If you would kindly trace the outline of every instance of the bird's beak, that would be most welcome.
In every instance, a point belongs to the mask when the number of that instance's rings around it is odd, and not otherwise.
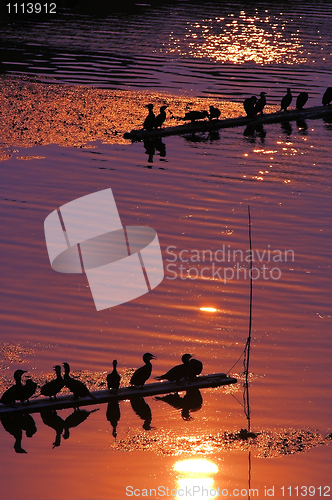
[[[22,370],[23,373],[27,373],[27,371],[26,370]]]
[[[157,359],[157,357],[153,355],[152,354],[152,359]]]

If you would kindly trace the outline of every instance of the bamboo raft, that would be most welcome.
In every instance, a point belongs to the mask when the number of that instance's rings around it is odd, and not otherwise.
[[[195,380],[183,380],[178,383],[169,381],[147,384],[142,387],[124,387],[119,389],[117,393],[111,392],[108,389],[104,390],[90,392],[96,399],[86,397],[75,400],[71,394],[60,396],[55,400],[52,401],[48,398],[35,399],[29,403],[18,403],[14,406],[10,406],[0,405],[0,417],[24,413],[38,413],[44,411],[65,409],[69,408],[107,403],[115,399],[120,400],[128,400],[135,397],[144,397],[181,391],[185,391],[192,388],[212,388],[237,383],[237,379],[227,376],[223,373],[198,376]]]
[[[277,123],[307,119],[317,119],[332,116],[332,104],[325,106],[319,106],[302,109],[296,109],[288,111],[280,111],[272,113],[260,115],[252,118],[242,116],[234,118],[219,120],[214,120],[208,121],[204,120],[171,127],[166,127],[161,129],[147,130],[134,130],[124,134],[124,138],[134,141],[141,141],[147,139],[151,139],[174,135],[180,135],[199,132],[207,132],[227,128],[250,125],[255,126],[272,123]]]

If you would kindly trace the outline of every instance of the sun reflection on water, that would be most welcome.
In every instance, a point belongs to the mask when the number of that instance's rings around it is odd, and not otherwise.
[[[189,459],[176,462],[173,467],[175,471],[181,473],[177,479],[177,493],[176,499],[191,497],[194,493],[201,494],[204,492],[204,498],[209,499],[215,498],[217,492],[214,486],[214,482],[213,478],[208,476],[214,473],[218,472],[218,466],[211,461],[206,459]]]

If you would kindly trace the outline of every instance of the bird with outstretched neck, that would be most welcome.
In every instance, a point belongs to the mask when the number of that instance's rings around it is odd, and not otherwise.
[[[289,88],[287,88],[287,92],[285,96],[282,98],[281,102],[281,106],[280,111],[287,111],[287,109],[290,105],[292,101],[293,97],[292,96],[291,89]]]
[[[153,104],[149,104],[145,106],[147,107],[149,111],[147,116],[144,121],[143,125],[143,129],[147,130],[151,130],[154,128],[155,124],[155,116],[153,112]]]
[[[161,128],[166,119],[166,111],[165,111],[167,107],[166,105],[160,107],[160,113],[155,117],[154,124],[154,128]]]
[[[193,355],[189,354],[184,354],[181,359],[182,359],[182,364],[180,365],[176,365],[163,375],[156,377],[156,380],[162,380],[175,381],[178,383],[181,379],[186,377],[187,375],[188,377],[189,362]]]
[[[263,110],[266,104],[266,98],[265,96],[267,95],[266,92],[261,92],[260,95],[260,97],[254,107],[255,114],[259,114],[259,113],[263,114]]]
[[[113,360],[113,371],[107,375],[106,379],[108,388],[110,391],[113,390],[116,392],[119,389],[121,377],[117,371],[117,360]]]
[[[2,396],[0,400],[1,403],[6,405],[10,405],[14,404],[16,400],[20,401],[23,396],[23,390],[22,379],[21,381],[22,375],[27,372],[24,370],[19,369],[14,372],[14,376],[15,384],[5,391]]]
[[[210,121],[214,119],[214,118],[218,120],[221,114],[221,111],[217,108],[211,105],[209,109],[210,110],[209,119]]]
[[[61,375],[61,365],[57,365],[53,367],[56,374],[56,378],[44,384],[41,389],[40,394],[45,396],[49,396],[51,400],[53,396],[53,399],[56,400],[56,395],[61,391],[65,384],[63,379]]]
[[[255,109],[255,105],[257,101],[257,100],[256,96],[251,96],[250,98],[246,98],[243,103],[244,108],[246,113],[248,117],[253,118],[256,114]]]
[[[192,124],[193,123],[197,120],[200,120],[205,118],[209,118],[209,114],[206,110],[202,111],[192,110],[194,111],[192,111],[185,113],[184,120],[190,120]]]
[[[322,99],[322,104],[325,105],[329,105],[332,101],[332,87],[328,87],[325,92]]]
[[[130,382],[130,384],[136,386],[141,386],[141,388],[151,375],[152,369],[151,359],[156,359],[156,357],[150,353],[145,353],[143,356],[144,365],[136,370],[132,376]]]
[[[73,393],[74,397],[74,399],[78,399],[80,397],[89,397],[96,400],[97,398],[93,395],[91,394],[89,390],[84,383],[78,380],[71,377],[70,378],[69,372],[70,374],[70,368],[69,364],[65,362],[63,365],[65,370],[64,377],[64,385]]]
[[[298,96],[296,102],[296,109],[302,109],[308,100],[308,96],[309,97],[307,92],[301,92]]]

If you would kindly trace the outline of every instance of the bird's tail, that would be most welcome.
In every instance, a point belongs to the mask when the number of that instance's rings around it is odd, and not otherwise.
[[[165,379],[165,377],[163,376],[157,376],[159,377],[155,377],[155,379],[160,381]]]
[[[90,396],[93,400],[98,401],[98,400],[93,394],[89,393],[89,398]]]

